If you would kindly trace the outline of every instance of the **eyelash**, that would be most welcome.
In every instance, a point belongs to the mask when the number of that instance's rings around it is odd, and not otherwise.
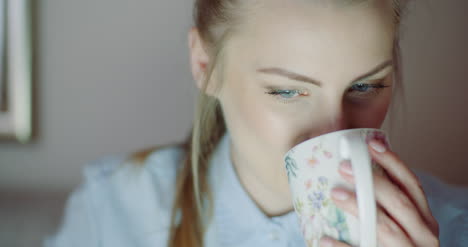
[[[288,90],[272,89],[266,92],[266,93],[271,95],[281,102],[284,103],[290,103],[295,102],[294,99],[281,97],[285,93],[294,93],[300,96],[307,96],[308,94],[308,93],[301,90]]]
[[[379,83],[373,84],[359,83],[352,85],[355,86],[365,86],[365,87],[373,89],[372,91],[368,91],[368,93],[358,93],[358,97],[359,96],[367,95],[364,97],[376,96],[382,92],[382,90],[390,86],[385,85],[381,82]],[[351,89],[347,91],[348,92],[352,91],[351,90]]]
[[[288,89],[286,90],[276,89],[272,89],[264,93],[271,95],[281,102],[284,103],[291,103],[295,102],[294,96],[290,98],[288,98],[280,97],[286,93],[294,93],[298,95],[299,96],[306,96],[310,95],[306,92],[301,90],[292,90]],[[382,83],[370,84],[363,83],[359,83],[352,85],[352,87],[356,86],[365,87],[365,89],[369,89],[370,88],[374,90],[362,93],[357,93],[359,98],[359,96],[368,95],[364,97],[375,96],[379,94],[380,94],[382,90],[388,87]],[[352,92],[353,90],[351,87],[347,92]],[[354,90],[358,90],[359,89],[354,89]]]

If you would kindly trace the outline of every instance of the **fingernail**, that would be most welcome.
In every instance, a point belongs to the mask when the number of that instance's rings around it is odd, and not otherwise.
[[[342,163],[341,161],[340,169],[344,172],[349,175],[352,175],[353,174],[352,167],[350,161],[343,161]]]
[[[349,193],[343,189],[339,188],[334,188],[331,193],[332,197],[338,200],[342,200],[341,201],[345,200],[349,198]]]
[[[369,143],[372,148],[376,151],[380,153],[382,153],[386,151],[386,147],[381,143],[380,142],[375,140],[371,140]]]
[[[320,246],[323,247],[331,247],[333,246],[333,242],[330,238],[326,237],[322,237],[320,241]]]

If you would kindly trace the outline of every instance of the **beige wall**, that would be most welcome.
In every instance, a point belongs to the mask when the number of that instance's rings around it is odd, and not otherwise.
[[[186,31],[190,25],[191,2],[143,0],[136,1],[120,0],[42,0],[37,5],[37,19],[35,24],[38,28],[36,70],[38,120],[39,138],[31,144],[0,143],[0,188],[31,189],[70,189],[80,182],[82,165],[87,161],[109,154],[129,151],[150,145],[179,140],[186,135],[192,116],[195,89],[191,80],[186,43]],[[402,45],[404,58],[408,112],[405,129],[397,129],[398,133],[392,137],[392,143],[408,164],[428,171],[452,183],[468,184],[468,156],[464,156],[468,137],[467,82],[465,73],[468,66],[468,50],[465,46],[468,42],[467,14],[468,2],[463,0],[430,1],[418,1],[410,12]]]
[[[403,158],[412,166],[423,169],[451,183],[468,185],[468,162],[466,138],[468,137],[468,81],[466,73],[468,67],[468,14],[468,2],[463,0],[426,0],[417,2],[410,10],[405,28],[406,29],[402,44],[406,93],[407,102],[406,127],[394,141],[398,150]]]

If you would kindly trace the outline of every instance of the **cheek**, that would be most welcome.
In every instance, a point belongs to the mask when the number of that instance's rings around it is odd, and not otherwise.
[[[250,87],[243,85],[232,85],[227,87],[222,99],[223,108],[227,125],[230,132],[238,138],[243,139],[242,143],[258,150],[260,148],[271,151],[274,150],[282,151],[283,143],[291,135],[290,131],[294,129],[294,120],[285,116],[285,113],[278,109],[280,103],[274,102],[273,97],[266,95],[264,90],[258,87]]]
[[[349,107],[349,118],[351,119],[352,123],[351,122],[352,127],[365,128],[363,127],[372,128],[380,128],[387,114],[390,102],[390,96],[385,96],[387,97],[382,97],[376,100],[372,103],[365,105],[353,105]]]

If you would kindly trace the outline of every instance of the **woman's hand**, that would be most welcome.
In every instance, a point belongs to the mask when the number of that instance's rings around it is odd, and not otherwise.
[[[431,212],[421,185],[417,177],[401,160],[396,154],[389,150],[379,141],[373,140],[369,144],[369,149],[372,157],[384,170],[388,177],[380,174],[374,173],[374,180],[375,192],[377,203],[377,235],[379,246],[390,247],[396,246],[401,247],[411,246],[412,247],[439,247],[438,233],[439,234],[438,224]],[[358,216],[358,211],[357,202],[355,194],[342,188],[334,188],[332,191],[332,197],[337,206],[353,215]],[[354,183],[354,178],[351,171],[351,167],[349,163],[345,163],[340,168],[340,173],[349,183]],[[335,247],[348,247],[349,245],[343,243],[329,238],[323,238],[321,242],[322,247],[334,246]]]

